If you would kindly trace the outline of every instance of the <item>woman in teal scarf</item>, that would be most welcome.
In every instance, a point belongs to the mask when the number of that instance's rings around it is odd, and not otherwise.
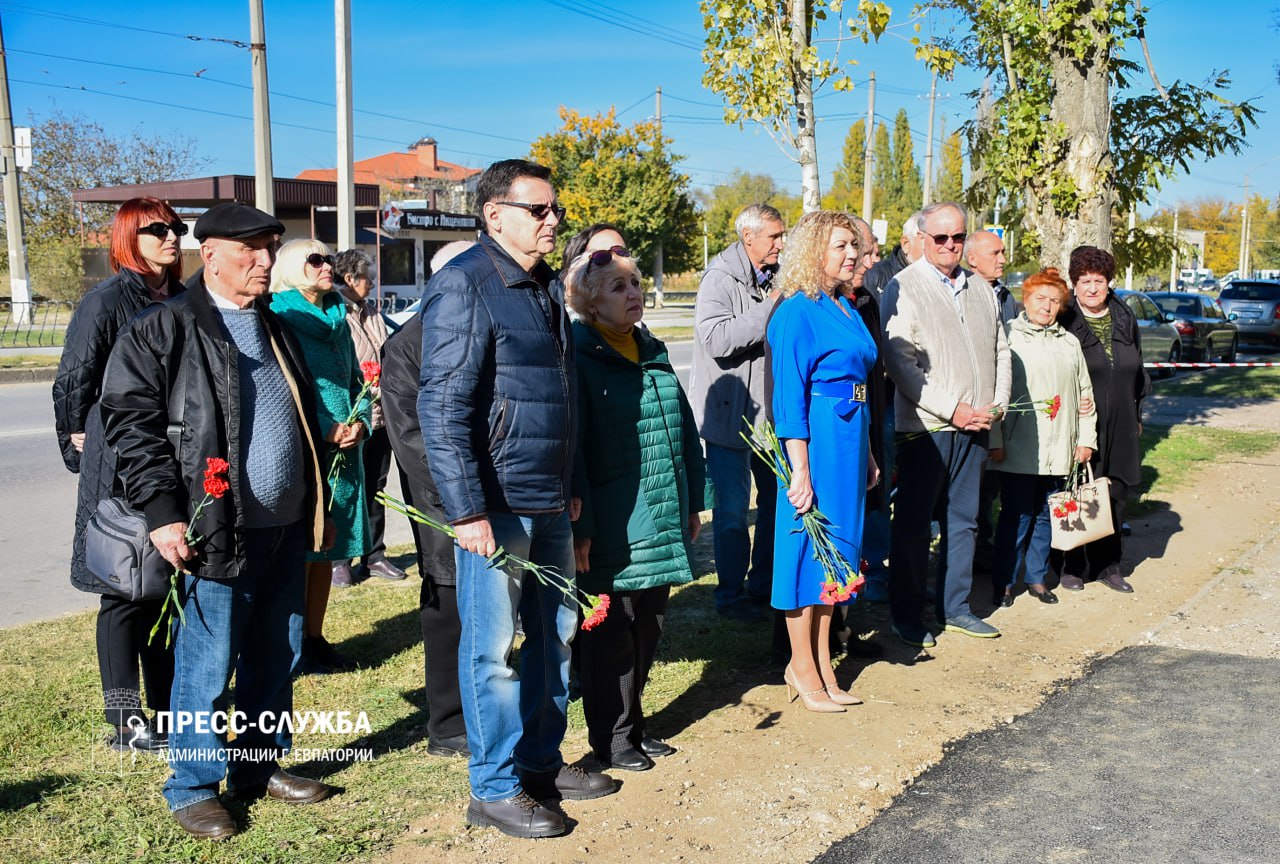
[[[362,556],[368,552],[368,530],[361,448],[369,426],[370,403],[362,402],[356,423],[346,424],[363,384],[346,318],[346,305],[333,286],[333,256],[323,242],[300,238],[282,246],[272,271],[272,309],[299,342],[315,383],[318,420],[329,446],[325,467],[340,453],[342,457],[330,480],[332,499],[330,514],[336,525],[336,541],[329,550],[309,554],[302,662],[304,671],[327,672],[353,668],[355,664],[335,650],[323,637],[323,623],[331,585],[332,561]]]

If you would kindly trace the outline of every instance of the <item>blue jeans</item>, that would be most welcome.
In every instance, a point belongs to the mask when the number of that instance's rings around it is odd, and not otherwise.
[[[718,582],[713,594],[716,609],[724,609],[747,596],[761,602],[768,602],[772,592],[772,576],[774,521],[779,481],[766,464],[746,448],[728,448],[706,442],[707,470],[715,489],[715,501],[713,509],[713,546]],[[748,516],[753,476],[757,495],[757,512],[754,549],[749,535]]]
[[[898,629],[915,631],[919,624],[926,600],[930,526],[937,505],[942,505],[945,515],[935,606],[937,618],[948,619],[971,613],[968,597],[972,586],[972,568],[980,485],[987,454],[985,433],[945,432],[898,436],[898,481],[891,532],[892,578],[890,582],[891,616]]]
[[[534,772],[557,771],[563,763],[560,748],[567,726],[569,648],[577,623],[577,606],[559,588],[542,585],[530,572],[511,573],[489,565],[485,557],[456,548],[457,600],[461,626],[458,673],[470,757],[469,770],[472,797],[488,802],[510,798],[522,789],[516,769]],[[488,514],[496,542],[509,553],[539,565],[555,567],[572,581],[575,572],[570,522],[565,512],[555,514],[523,516],[507,513]],[[515,640],[517,612],[524,631],[519,674],[509,663]]]
[[[1021,570],[1026,585],[1043,585],[1048,570],[1051,540],[1051,529],[1048,496],[1062,489],[1065,481],[1061,477],[998,472],[991,472],[999,476],[1002,508],[996,532],[992,575],[993,593],[998,597],[1015,582]]]
[[[300,655],[302,639],[307,531],[301,522],[290,526],[248,530],[243,537],[248,567],[234,580],[216,581],[186,574],[181,585],[185,623],[178,624],[175,648],[175,674],[171,698],[170,765],[173,772],[163,790],[171,811],[181,809],[217,796],[220,782],[226,777],[229,790],[264,784],[278,768],[276,759],[291,748],[291,732],[268,719],[269,729],[259,729],[257,720],[268,711],[273,719],[292,710],[292,675]],[[191,724],[179,725],[180,712],[190,712],[205,724],[226,718],[230,703],[230,680],[234,670],[236,677],[236,713],[251,725],[236,734],[233,754],[226,753],[227,733]],[[254,758],[227,758],[243,751],[258,751]]]

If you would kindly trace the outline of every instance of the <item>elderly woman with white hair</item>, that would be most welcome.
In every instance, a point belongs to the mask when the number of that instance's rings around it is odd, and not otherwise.
[[[608,768],[639,771],[653,767],[652,758],[673,753],[674,748],[648,734],[641,701],[661,632],[671,586],[692,581],[690,546],[701,528],[700,512],[707,507],[704,458],[691,408],[661,341],[637,326],[644,312],[637,263],[622,249],[608,248],[582,253],[570,264],[566,276],[567,295],[580,317],[573,325],[578,377],[579,429],[573,488],[582,506],[573,528],[579,588],[589,593],[608,593],[612,601],[604,621],[576,636],[581,648],[580,680],[589,741],[598,760]]]
[[[301,238],[285,244],[278,253],[271,280],[272,310],[297,339],[316,385],[316,402],[319,424],[329,445],[325,467],[339,453],[345,454],[330,482],[332,494],[331,516],[336,526],[336,540],[331,548],[308,555],[307,594],[304,620],[303,671],[330,672],[353,668],[353,662],[339,653],[323,636],[323,623],[331,586],[332,562],[364,556],[368,550],[368,527],[361,448],[371,423],[369,405],[365,401],[355,423],[347,423],[363,383],[347,319],[347,305],[334,287],[333,256],[322,242]]]

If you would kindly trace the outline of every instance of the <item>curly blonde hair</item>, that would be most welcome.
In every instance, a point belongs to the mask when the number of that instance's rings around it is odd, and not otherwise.
[[[774,283],[786,298],[800,291],[813,300],[825,291],[824,284],[827,278],[823,272],[825,252],[835,228],[844,228],[851,232],[860,255],[865,254],[864,241],[861,233],[848,214],[839,211],[823,210],[805,214],[788,235],[781,267]]]

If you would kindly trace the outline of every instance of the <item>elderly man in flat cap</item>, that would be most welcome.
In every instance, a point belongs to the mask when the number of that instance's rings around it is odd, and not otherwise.
[[[275,760],[291,746],[291,728],[277,721],[292,710],[291,678],[301,650],[305,553],[332,542],[332,523],[326,523],[326,489],[318,455],[321,434],[314,421],[313,387],[299,348],[264,301],[283,224],[246,204],[225,203],[208,210],[194,225],[204,270],[190,281],[184,294],[143,310],[122,333],[107,365],[102,400],[105,439],[116,450],[128,502],[145,516],[153,545],[182,574],[178,586],[183,617],[176,621],[175,676],[168,724],[172,773],[163,792],[179,825],[196,837],[218,840],[236,834],[237,826],[217,796],[225,776],[229,794],[244,797],[266,796],[293,804],[313,803],[333,793],[329,785],[283,772]],[[193,521],[195,505],[208,491],[217,494]],[[231,710],[229,685],[233,672],[237,675],[235,709]],[[227,482],[206,484],[211,472]],[[237,733],[231,748],[227,730]]]

